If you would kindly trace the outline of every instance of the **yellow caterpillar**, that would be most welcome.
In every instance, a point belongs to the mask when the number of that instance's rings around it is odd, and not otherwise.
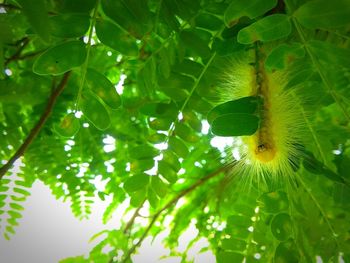
[[[270,175],[274,178],[292,174],[294,165],[299,154],[298,146],[301,143],[303,131],[303,123],[298,108],[299,101],[294,94],[290,91],[285,90],[286,80],[286,74],[279,72],[268,72],[264,66],[263,55],[259,49],[240,58],[234,59],[229,71],[225,75],[225,83],[220,92],[221,99],[226,101],[238,99],[249,96],[257,96],[261,97],[263,102],[258,112],[260,119],[260,124],[258,129],[252,136],[242,136],[242,142],[239,147],[241,157],[237,167],[245,174],[249,174],[250,179],[253,175],[257,175],[259,179],[264,179]]]

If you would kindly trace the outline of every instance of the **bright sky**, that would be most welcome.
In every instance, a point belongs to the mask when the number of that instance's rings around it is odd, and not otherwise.
[[[25,262],[32,263],[55,263],[64,258],[86,254],[96,245],[99,240],[88,244],[88,240],[96,233],[107,228],[119,227],[120,221],[115,215],[107,225],[103,225],[101,219],[104,209],[109,203],[100,201],[94,205],[93,212],[89,220],[80,221],[73,216],[68,202],[57,201],[51,194],[50,190],[40,182],[36,182],[31,190],[32,195],[27,200],[24,204],[25,209],[22,213],[23,217],[20,221],[20,225],[16,229],[16,235],[12,236],[10,241],[5,240],[1,235],[0,240],[0,262],[7,263],[21,263]],[[150,239],[146,239],[139,251],[139,255],[134,256],[134,263],[150,263],[154,262],[171,263],[179,263],[181,259],[175,258],[170,258],[163,260],[158,259],[166,252],[160,241],[167,234],[165,233],[150,244]],[[195,236],[193,234],[198,230],[192,228],[180,237],[180,244],[179,249],[183,251],[186,243]],[[196,257],[196,262],[201,263],[210,263],[215,262],[213,255],[208,253],[203,253]],[[189,253],[192,258],[206,243],[205,239],[200,241]],[[120,214],[118,211],[114,215]]]

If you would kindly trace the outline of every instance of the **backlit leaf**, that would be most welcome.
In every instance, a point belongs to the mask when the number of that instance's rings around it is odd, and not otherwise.
[[[35,74],[42,75],[60,75],[66,72],[79,66],[84,63],[86,56],[85,44],[81,41],[70,41],[58,45],[51,48],[46,51],[37,58],[33,65],[33,70]]]
[[[107,129],[110,125],[110,117],[108,112],[105,107],[92,92],[88,90],[84,90],[81,100],[81,105],[80,103],[81,110],[86,118],[99,130],[103,130]]]
[[[259,40],[265,42],[276,40],[283,38],[287,36],[291,33],[292,28],[291,23],[288,16],[283,14],[275,14],[263,18],[252,24],[240,30],[237,37],[239,43],[244,44],[251,44]]]

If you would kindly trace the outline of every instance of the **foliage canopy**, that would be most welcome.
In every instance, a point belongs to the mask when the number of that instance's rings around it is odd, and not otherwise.
[[[171,250],[170,255],[182,257],[182,262],[192,262],[186,252],[202,238],[208,240],[208,246],[201,251],[211,250],[218,262],[314,262],[318,256],[325,262],[350,261],[350,135],[350,42],[350,2],[346,0],[135,0],[5,0],[0,3],[0,158],[3,166],[0,170],[0,225],[5,238],[9,239],[14,232],[23,209],[22,204],[30,194],[30,188],[37,179],[52,189],[53,196],[69,201],[74,215],[82,220],[90,215],[94,195],[103,200],[108,196],[112,201],[104,213],[103,221],[107,222],[121,203],[126,202],[130,204],[125,213],[134,213],[130,220],[122,220],[121,228],[100,233],[105,238],[91,252],[88,258],[78,256],[61,262],[129,262],[145,238],[169,230],[169,234],[163,242]],[[292,174],[261,183],[250,174],[249,186],[242,187],[243,175],[235,170],[234,146],[226,144],[226,148],[217,147],[218,136],[252,135],[259,127],[259,118],[252,114],[262,102],[254,96],[224,103],[219,87],[237,58],[255,49],[262,49],[267,56],[259,58],[269,72],[288,71],[286,90],[302,99],[298,107],[308,139],[300,147],[302,152]],[[178,238],[192,224],[198,231],[182,254],[177,250]],[[105,190],[99,190],[94,183],[96,178],[106,183]],[[145,228],[139,223],[140,218],[148,223]],[[107,252],[103,249],[108,245],[112,248]],[[237,140],[227,139],[232,145]],[[209,122],[213,130],[208,133]]]

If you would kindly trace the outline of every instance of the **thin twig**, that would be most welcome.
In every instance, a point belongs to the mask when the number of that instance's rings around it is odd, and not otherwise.
[[[66,72],[68,73],[65,73],[62,79],[55,90],[52,92],[45,110],[37,123],[30,132],[26,139],[12,157],[8,160],[6,164],[0,168],[0,181],[7,172],[13,165],[15,161],[23,155],[28,147],[33,141],[39,133],[40,131],[43,127],[51,113],[58,97],[60,95],[67,83],[70,75],[70,72]]]
[[[21,8],[17,6],[11,4],[7,4],[1,3],[0,6],[0,8],[9,9],[20,10]]]
[[[148,233],[153,226],[156,221],[161,214],[163,212],[175,204],[176,204],[179,199],[191,192],[206,182],[210,179],[227,170],[232,167],[228,166],[224,166],[217,170],[198,180],[198,181],[188,188],[183,190],[177,195],[173,198],[159,210],[153,215],[151,220],[141,237],[136,244],[134,244],[126,254],[121,262],[125,263],[125,261],[126,263],[132,254],[133,254],[137,247],[139,247],[143,241],[147,236]],[[110,262],[113,262],[113,258],[112,258]]]
[[[124,234],[128,233],[129,229],[130,230],[134,223],[135,219],[139,216],[139,212],[140,210],[143,206],[146,200],[144,200],[141,204],[135,211],[133,215],[126,225],[125,229],[124,230]]]
[[[17,50],[12,56],[7,59],[6,60],[4,64],[6,66],[12,61],[17,60],[20,56],[24,48],[28,45],[30,40],[28,38],[24,38],[22,42],[21,40],[20,46]]]

